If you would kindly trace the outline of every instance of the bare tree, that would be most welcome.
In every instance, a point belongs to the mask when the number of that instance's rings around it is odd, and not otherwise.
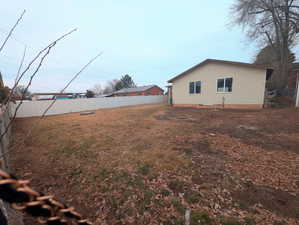
[[[258,40],[262,42],[264,46],[270,45],[275,51],[275,55],[279,64],[278,69],[279,67],[278,75],[274,81],[274,85],[278,88],[281,89],[285,87],[287,83],[287,78],[289,66],[288,59],[290,50],[296,43],[298,39],[299,25],[299,0],[235,0],[235,3],[232,7],[233,18],[235,23],[242,26],[246,29],[249,37],[254,40]]]
[[[95,84],[92,90],[96,95],[102,95],[103,93],[103,89],[101,84],[99,83],[97,84]]]
[[[31,94],[29,90],[25,88],[27,87],[23,85],[20,85],[16,86],[16,87],[13,92],[13,96],[18,99],[27,99],[29,98]]]
[[[116,86],[118,82],[119,84],[119,80],[115,79],[110,81],[109,81],[103,91],[104,94],[109,94],[115,91],[116,91]]]

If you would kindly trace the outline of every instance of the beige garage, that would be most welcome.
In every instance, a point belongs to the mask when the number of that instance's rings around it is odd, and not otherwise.
[[[273,71],[272,69],[268,69],[264,66],[247,63],[236,62],[212,59],[208,59],[167,81],[171,84],[168,91],[170,100],[174,106],[211,107],[238,108],[262,108],[264,104],[264,100],[266,80],[269,79]]]

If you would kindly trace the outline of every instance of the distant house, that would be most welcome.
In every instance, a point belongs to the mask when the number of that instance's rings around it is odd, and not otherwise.
[[[85,97],[85,93],[34,93],[31,95],[32,101],[53,100],[55,99],[59,100],[63,100],[79,98],[83,98]]]
[[[273,70],[269,69],[264,66],[247,63],[210,59],[208,59],[167,81],[173,85],[168,87],[169,101],[175,106],[206,108],[212,107],[235,108],[262,108],[264,104],[265,87],[266,81],[271,77]]]
[[[149,85],[147,86],[143,86],[131,88],[125,88],[118,91],[114,92],[107,97],[125,96],[142,96],[159,95],[163,95],[165,91],[158,86],[156,85]]]

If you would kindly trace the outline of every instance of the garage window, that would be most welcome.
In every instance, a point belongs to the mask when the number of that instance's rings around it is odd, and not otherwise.
[[[232,90],[233,78],[221,78],[223,79],[218,79],[217,82],[217,92],[232,92]]]

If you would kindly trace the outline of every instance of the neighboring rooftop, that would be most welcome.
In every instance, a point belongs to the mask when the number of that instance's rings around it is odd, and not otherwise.
[[[170,83],[179,78],[185,75],[190,72],[194,71],[196,69],[209,63],[219,63],[232,65],[248,67],[252,68],[263,69],[267,69],[267,66],[263,65],[259,65],[255,64],[241,62],[231,61],[220,60],[212,59],[207,59],[202,62],[194,66],[180,74],[169,80],[168,83]]]
[[[126,93],[138,92],[142,92],[150,89],[154,87],[156,87],[160,88],[156,85],[148,85],[146,86],[142,86],[131,88],[124,88],[120,90],[113,93],[113,94]]]
[[[48,93],[34,93],[31,95],[66,95],[81,94],[86,94],[84,93],[66,93],[54,92],[50,92]]]

